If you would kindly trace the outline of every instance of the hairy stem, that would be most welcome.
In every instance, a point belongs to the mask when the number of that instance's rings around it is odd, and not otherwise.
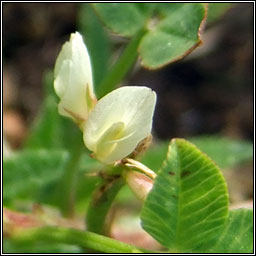
[[[86,217],[86,226],[88,230],[100,234],[107,234],[109,228],[106,222],[106,218],[110,208],[117,194],[123,185],[123,178],[117,175],[113,175],[112,178],[110,175],[108,179],[105,179],[95,191],[90,204],[88,210]]]

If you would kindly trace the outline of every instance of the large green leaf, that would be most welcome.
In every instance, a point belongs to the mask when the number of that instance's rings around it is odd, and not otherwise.
[[[198,148],[204,152],[214,160],[220,168],[229,168],[234,166],[239,163],[253,159],[253,145],[251,142],[243,140],[237,140],[224,137],[216,135],[211,135],[207,136],[205,135],[188,139],[198,147]]]
[[[201,43],[199,32],[200,26],[205,15],[205,10],[203,4],[197,3],[175,3],[175,9],[168,14],[164,19],[159,21],[159,22],[149,33],[145,35],[141,42],[139,50],[142,61],[142,65],[151,68],[157,68],[181,58],[189,53]],[[173,5],[171,2],[169,5]]]
[[[105,24],[114,32],[120,35],[129,37],[133,36],[141,29],[146,25],[147,19],[150,13],[152,12],[154,4],[142,3],[97,3],[93,5],[98,14]]]
[[[230,211],[228,220],[222,233],[218,238],[215,244],[211,247],[207,247],[204,252],[207,253],[253,253],[253,235],[254,237],[253,228],[253,210],[247,209],[238,209]]]
[[[130,37],[133,36],[142,29],[146,29],[147,33],[142,38],[139,47],[139,52],[143,66],[150,68],[158,68],[169,63],[177,60],[183,57],[189,53],[200,44],[200,28],[205,17],[206,10],[205,4],[199,3],[125,3],[127,4],[115,3],[108,4],[102,3],[94,4],[94,6],[96,11],[107,26],[116,33],[121,35]]]
[[[201,152],[192,144],[182,139],[173,139],[169,147],[167,158],[158,174],[153,187],[146,200],[143,207],[141,216],[142,222],[142,227],[159,242],[166,247],[172,252],[190,252],[199,248],[203,245],[204,241],[209,241],[214,239],[218,235],[226,220],[228,215],[228,195],[226,183],[218,167],[205,155]]]
[[[69,153],[62,151],[56,151],[36,150],[34,151],[25,151],[14,154],[8,158],[3,160],[3,196],[4,202],[9,202],[10,200],[19,198],[34,199],[39,195],[40,191],[43,187],[51,184],[59,179],[63,175],[63,171],[66,164],[69,159]]]

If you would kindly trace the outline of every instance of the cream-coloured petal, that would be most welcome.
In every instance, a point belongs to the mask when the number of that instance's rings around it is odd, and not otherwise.
[[[72,47],[70,42],[69,41],[64,43],[60,52],[56,60],[54,70],[54,78],[56,78],[56,77],[60,71],[62,64],[65,60],[71,60],[72,56]]]
[[[59,71],[56,76],[54,82],[54,88],[56,93],[60,98],[64,97],[66,90],[68,87],[70,83],[70,69],[71,61],[67,59],[63,61]]]
[[[99,156],[99,160],[105,163],[112,163],[125,157],[133,151],[139,142],[149,135],[150,135],[152,126],[152,119],[156,101],[156,94],[149,87],[129,86],[127,87],[122,87],[109,93],[100,100],[90,114],[85,126],[84,135],[84,140],[85,144],[90,150],[94,151],[94,154],[97,158],[97,144],[104,133],[115,123],[122,122],[124,125],[122,132],[119,136],[118,140],[105,141],[105,143],[109,143],[109,152],[105,152],[104,157]]]
[[[122,135],[122,134],[124,127],[124,123],[120,122],[116,122],[118,123],[115,123],[104,132],[104,133],[99,139],[94,150],[96,153],[97,151],[97,157],[100,158],[104,158],[115,148],[115,144],[119,139]]]
[[[61,97],[59,104],[59,113],[63,115],[71,117],[74,119],[78,119],[77,121],[82,120],[86,120],[87,117],[90,110],[88,108],[85,96],[84,95],[84,90],[79,90],[79,88],[74,89],[72,86],[67,86],[65,90],[65,93],[63,97]],[[74,73],[74,67],[72,62],[69,62],[69,69],[67,69],[67,73],[69,73],[69,77],[67,79],[70,81],[66,83],[70,83],[71,80],[72,82],[72,77]],[[63,69],[63,73],[64,71],[66,69]],[[64,74],[63,77],[65,77]]]
[[[80,34],[77,32],[70,35],[70,40],[64,44],[55,64],[54,73],[55,80],[54,81],[54,86],[56,93],[60,98],[59,109],[59,113],[66,116],[72,117],[75,121],[80,122],[80,120],[87,120],[89,113],[94,106],[96,101],[96,98],[94,94],[92,80],[92,74],[90,61],[87,49]]]
[[[93,89],[92,74],[91,65],[89,55],[86,47],[83,41],[83,39],[81,35],[77,32],[75,34],[71,34],[72,57],[72,61],[74,66],[73,72],[74,70],[73,76],[74,82],[79,84],[88,86],[89,88],[90,96],[95,97]]]

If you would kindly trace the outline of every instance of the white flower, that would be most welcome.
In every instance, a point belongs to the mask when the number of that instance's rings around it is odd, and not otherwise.
[[[89,56],[81,35],[77,32],[72,34],[69,41],[64,44],[55,64],[54,73],[54,88],[60,99],[58,109],[60,114],[72,118],[80,127],[84,132],[83,137],[85,145],[93,152],[94,157],[106,164],[112,164],[126,157],[134,151],[136,147],[140,142],[151,134],[152,122],[153,114],[156,102],[156,95],[150,88],[133,86],[129,87],[122,87],[109,93],[97,102],[93,89],[91,66]]]
[[[54,70],[54,88],[56,93],[60,99],[58,110],[60,114],[72,118],[76,123],[82,127],[87,119],[90,112],[96,103],[96,98],[94,94],[92,80],[92,74],[90,61],[87,49],[80,34],[77,32],[70,35],[70,40],[63,45],[62,49],[57,58]]]
[[[106,164],[110,164],[122,159],[129,155],[135,149],[139,142],[151,134],[152,122],[153,114],[156,102],[156,94],[150,88],[137,86],[128,86],[126,87],[122,87],[111,92],[98,101],[98,102],[90,114],[84,128],[84,143],[93,153],[94,157]]]

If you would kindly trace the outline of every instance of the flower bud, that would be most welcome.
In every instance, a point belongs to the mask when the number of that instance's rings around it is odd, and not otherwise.
[[[127,171],[125,178],[126,182],[132,191],[136,196],[139,199],[143,201],[145,200],[148,194],[152,188],[153,186],[153,180],[150,179],[150,178],[143,174],[139,172],[133,171]]]
[[[85,126],[83,139],[86,146],[93,152],[93,156],[105,164],[111,164],[122,159],[132,153],[138,144],[138,143],[151,134],[152,122],[153,115],[156,102],[156,94],[150,88],[137,86],[128,86],[119,88],[111,92],[98,101],[95,107],[90,114]]]
[[[56,93],[60,99],[58,106],[58,110],[61,115],[72,118],[76,123],[82,127],[87,119],[90,111],[92,110],[97,101],[93,89],[91,65],[87,49],[80,34],[77,32],[70,35],[70,40],[63,45],[62,49],[57,58],[54,70],[54,88]]]

